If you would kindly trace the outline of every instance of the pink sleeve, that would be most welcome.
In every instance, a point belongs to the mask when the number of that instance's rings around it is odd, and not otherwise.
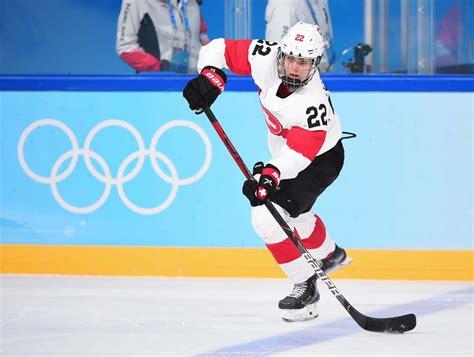
[[[202,15],[202,13],[200,13],[200,24],[201,22],[200,31],[201,35],[202,33],[206,33],[206,35],[208,31],[207,26],[204,19]]]
[[[160,72],[160,66],[161,62],[153,56],[141,50],[137,50],[130,52],[123,52],[120,56],[124,61],[139,72]]]

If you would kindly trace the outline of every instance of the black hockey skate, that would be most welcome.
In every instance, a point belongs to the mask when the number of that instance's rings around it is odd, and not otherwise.
[[[300,284],[295,284],[292,292],[285,298],[279,301],[279,308],[282,313],[282,319],[287,322],[302,321],[313,319],[319,315],[316,305],[320,298],[317,286],[317,276],[315,275],[306,281]]]
[[[329,258],[322,259],[320,262],[322,266],[322,270],[327,274],[332,273],[347,265],[352,262],[352,258],[347,256],[346,251],[342,248],[336,245],[335,251],[333,253]]]

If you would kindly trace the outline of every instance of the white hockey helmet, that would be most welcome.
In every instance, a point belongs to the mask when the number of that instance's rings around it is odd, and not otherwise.
[[[314,75],[323,55],[325,48],[325,41],[319,27],[320,26],[299,22],[291,27],[283,38],[279,48],[278,57],[278,74],[284,85],[294,88],[298,88],[303,86],[309,82]],[[310,61],[312,65],[311,69],[306,78],[298,79],[289,76],[284,65],[284,58],[291,57]]]

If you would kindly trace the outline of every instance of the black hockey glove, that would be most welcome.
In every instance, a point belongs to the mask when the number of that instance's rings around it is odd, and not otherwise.
[[[255,207],[263,204],[277,189],[280,179],[280,172],[275,166],[268,164],[264,166],[263,162],[257,162],[253,168],[253,175],[256,180],[248,179],[244,182],[242,190],[243,194],[249,199],[251,206]]]
[[[162,72],[166,72],[171,71],[171,63],[167,60],[161,60],[160,63],[160,71]]]
[[[227,78],[226,74],[221,70],[212,66],[205,66],[200,75],[188,82],[183,91],[184,98],[188,101],[190,109],[195,111],[198,114],[202,113],[205,106],[210,107],[216,99],[223,91],[225,87]]]

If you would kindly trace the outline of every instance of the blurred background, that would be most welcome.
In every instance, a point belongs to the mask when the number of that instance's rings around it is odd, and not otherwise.
[[[266,26],[291,25],[298,19],[306,17],[321,22],[317,12],[323,9],[329,23],[330,57],[331,66],[328,71],[339,73],[398,73],[402,74],[473,73],[473,0],[379,0],[277,1],[227,0],[204,0],[200,5],[200,12],[206,26],[208,38],[266,38]],[[117,26],[121,8],[121,0],[8,0],[1,3],[0,46],[0,68],[2,74],[130,74],[135,70],[121,60],[116,51]],[[308,2],[308,7],[290,14],[292,6]],[[288,15],[282,17],[277,11],[283,11]],[[153,1],[143,0],[142,5]],[[323,31],[329,27],[321,24]],[[272,41],[278,39],[272,34]]]

